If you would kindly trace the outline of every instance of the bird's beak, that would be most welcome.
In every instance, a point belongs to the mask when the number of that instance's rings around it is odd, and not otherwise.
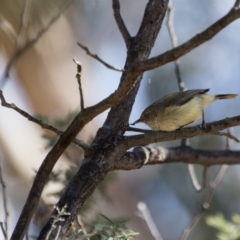
[[[134,125],[142,121],[140,120],[142,119],[138,119],[138,120],[132,123],[131,125]]]

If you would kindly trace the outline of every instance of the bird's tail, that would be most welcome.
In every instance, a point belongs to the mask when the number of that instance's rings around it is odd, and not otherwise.
[[[239,95],[237,94],[218,94],[220,95],[215,95],[215,98],[218,99],[234,99]]]

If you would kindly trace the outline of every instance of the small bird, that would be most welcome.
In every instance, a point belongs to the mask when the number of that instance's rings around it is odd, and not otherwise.
[[[205,126],[204,115],[204,109],[212,103],[217,100],[224,99],[233,99],[237,97],[237,94],[224,94],[214,95],[214,96],[206,94],[210,89],[196,89],[194,90],[189,90],[181,92],[172,93],[167,95],[159,100],[155,102],[145,109],[138,120],[130,125],[134,125],[137,123],[142,122],[148,125],[152,130],[157,131],[164,131],[169,132],[186,126],[196,121],[202,117],[203,119],[202,126]]]

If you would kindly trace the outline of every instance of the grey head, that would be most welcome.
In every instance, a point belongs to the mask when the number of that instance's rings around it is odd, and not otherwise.
[[[154,105],[152,104],[143,111],[139,119],[132,123],[131,125],[134,125],[140,122],[142,122],[148,125],[149,125],[150,122],[154,120],[157,116],[157,112]]]

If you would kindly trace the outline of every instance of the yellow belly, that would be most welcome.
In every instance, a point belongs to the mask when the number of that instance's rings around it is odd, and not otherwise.
[[[152,126],[148,125],[154,130],[161,131],[173,131],[181,127],[183,127],[187,125],[196,121],[202,117],[202,114],[204,107],[202,99],[199,97],[194,97],[194,98],[185,104],[180,106],[173,106],[166,108],[162,114],[160,112],[157,121],[153,121],[157,123],[155,124],[156,123],[151,124]]]

